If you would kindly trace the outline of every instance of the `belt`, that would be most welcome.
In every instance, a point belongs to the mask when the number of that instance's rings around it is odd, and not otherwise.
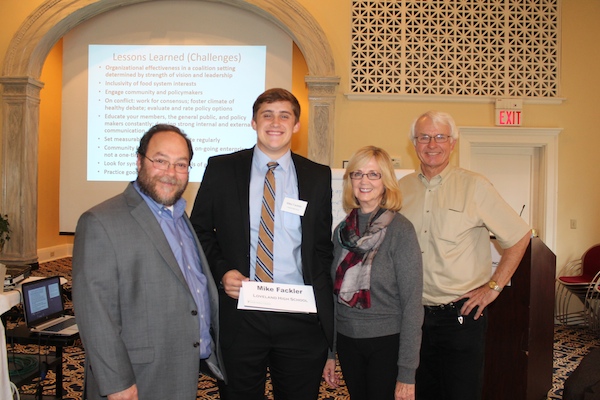
[[[454,310],[462,308],[462,306],[467,300],[468,299],[463,299],[456,302],[452,302],[445,304],[437,305],[433,306],[425,305],[424,307],[426,311],[432,311],[430,312],[449,310]]]
[[[430,306],[424,305],[425,312],[429,318],[434,317],[437,315],[441,317],[442,316],[446,317],[450,312],[456,316],[458,323],[462,325],[464,321],[464,318],[460,311],[464,303],[468,299],[463,299],[456,302],[451,302],[447,304],[438,305],[434,306]]]

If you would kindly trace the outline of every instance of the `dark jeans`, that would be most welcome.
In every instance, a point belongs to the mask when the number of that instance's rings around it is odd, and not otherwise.
[[[338,333],[337,338],[337,351],[343,375],[351,400],[393,400],[398,369],[397,367],[399,346],[399,334],[380,337],[361,339],[354,339]]]
[[[448,305],[435,308],[425,306],[422,343],[420,355],[420,364],[416,376],[416,400],[479,400],[482,396],[484,357],[485,353],[485,336],[487,324],[487,314],[477,320],[473,319],[476,309],[467,316],[462,316],[462,325],[459,320],[459,312],[464,300],[455,305]]]

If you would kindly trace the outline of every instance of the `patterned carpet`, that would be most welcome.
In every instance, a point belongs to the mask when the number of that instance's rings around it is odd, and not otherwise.
[[[600,339],[585,328],[574,326],[555,326],[553,387],[548,394],[547,399],[562,399],[562,393],[564,381],[577,366],[582,358],[593,348],[600,346]],[[85,354],[80,342],[73,346],[64,348],[63,382],[63,399],[72,400],[82,400],[83,365]],[[45,361],[46,354],[52,354],[55,348],[46,346],[39,347],[34,345],[26,346],[7,343],[8,350],[18,355],[9,360],[10,366],[14,370],[37,369],[39,363]],[[68,283],[64,286],[66,293],[70,293],[71,285],[71,259],[68,258],[40,264],[40,269],[33,272],[33,275],[42,276],[60,275],[68,279]],[[220,398],[214,380],[202,376],[199,380],[197,400],[215,400]],[[344,385],[336,390],[330,389],[326,384],[322,384],[319,399],[324,400],[334,399],[339,400],[350,400]],[[50,370],[42,384],[44,395],[54,395],[55,374]],[[32,384],[21,386],[19,390],[21,394],[35,394],[39,387],[39,379]],[[11,317],[9,312],[7,329],[24,322],[15,316]],[[272,399],[270,383],[267,387],[266,398]],[[66,301],[67,309],[72,310],[71,302]],[[13,311],[12,315],[18,315],[18,309]]]

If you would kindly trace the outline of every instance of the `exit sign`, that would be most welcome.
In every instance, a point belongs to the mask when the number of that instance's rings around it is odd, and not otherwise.
[[[522,122],[522,111],[513,109],[496,109],[496,126],[520,126]]]

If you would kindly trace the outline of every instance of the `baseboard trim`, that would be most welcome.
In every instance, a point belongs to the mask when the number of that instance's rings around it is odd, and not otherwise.
[[[51,261],[58,259],[72,256],[73,248],[73,244],[65,244],[63,245],[56,246],[40,249],[39,248],[37,252],[38,256],[38,262],[41,263]]]

